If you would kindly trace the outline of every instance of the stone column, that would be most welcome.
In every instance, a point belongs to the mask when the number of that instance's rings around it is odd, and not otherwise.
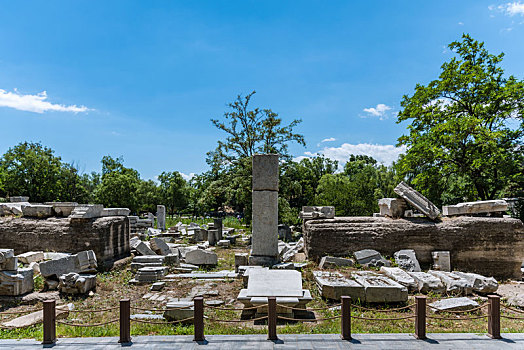
[[[164,231],[166,230],[166,210],[164,205],[157,205],[157,229]]]
[[[278,263],[278,191],[279,169],[279,162],[277,154],[264,154],[262,155],[254,155],[252,161],[252,248],[249,260],[249,265],[262,265],[269,266]]]
[[[217,230],[217,241],[222,240],[223,238],[223,222],[221,218],[215,218],[214,220],[213,218],[214,224],[214,229]]]

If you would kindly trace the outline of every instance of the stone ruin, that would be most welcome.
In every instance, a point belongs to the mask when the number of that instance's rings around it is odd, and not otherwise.
[[[31,251],[50,251],[77,253],[89,249],[94,251],[102,268],[109,268],[115,260],[128,256],[130,252],[129,240],[130,230],[128,215],[130,209],[122,208],[106,208],[98,204],[85,204],[57,202],[41,204],[28,203],[28,197],[10,197],[11,203],[0,203],[0,240],[2,247],[14,248],[15,254],[19,254]]]
[[[18,268],[18,259],[14,254],[14,249],[0,249],[0,296],[17,296],[25,294],[33,290],[33,268]]]

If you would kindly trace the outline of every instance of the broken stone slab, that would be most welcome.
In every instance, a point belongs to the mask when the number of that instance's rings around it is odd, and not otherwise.
[[[101,213],[104,208],[102,204],[79,204],[78,206],[74,208],[70,216],[71,219],[89,219],[94,218],[101,217]]]
[[[491,277],[486,277],[479,274],[473,273],[466,273],[458,271],[453,271],[453,273],[463,278],[471,284],[473,291],[480,293],[493,293],[497,291],[498,287],[498,283],[495,278]]]
[[[163,266],[165,257],[164,256],[154,255],[147,255],[145,256],[137,256],[133,258],[131,265],[131,271],[136,271],[141,268],[144,267],[159,267]]]
[[[39,204],[28,204],[26,205],[22,205],[21,210],[22,208],[22,215],[25,217],[48,218],[47,217],[53,216],[53,207],[49,205]]]
[[[33,268],[19,268],[18,270],[12,271],[0,271],[0,295],[4,296],[17,296],[25,294],[33,291],[34,286],[33,277]]]
[[[396,193],[417,209],[426,215],[433,220],[437,219],[440,214],[440,210],[431,202],[425,197],[417,191],[402,181],[395,187],[394,192]]]
[[[454,273],[443,271],[429,270],[428,273],[433,275],[439,278],[446,287],[446,292],[449,293],[468,295],[471,294],[473,286],[469,281],[461,277]]]
[[[335,216],[335,210],[334,206],[303,206],[301,211],[299,217],[304,220],[315,219],[333,219]]]
[[[55,260],[67,257],[71,255],[70,253],[52,252],[44,252],[44,259],[47,260]]]
[[[51,205],[53,208],[54,213],[58,216],[64,217],[68,217],[72,212],[75,207],[79,204],[75,202],[46,202],[43,204],[47,205]]]
[[[103,209],[102,210],[100,216],[104,217],[109,216],[128,216],[130,213],[130,209],[126,208],[105,208]]]
[[[17,270],[18,259],[17,258],[14,254],[14,250],[12,249],[0,249],[0,271],[6,270],[9,271],[13,271]]]
[[[172,253],[171,249],[165,241],[159,238],[155,237],[152,237],[150,241],[150,247],[156,254],[165,256]]]
[[[355,258],[360,265],[365,266],[372,266],[376,267],[385,266],[390,266],[391,264],[389,261],[382,257],[382,256],[378,251],[371,249],[365,249],[358,251],[354,252]]]
[[[165,284],[165,282],[157,282],[153,283],[150,289],[152,291],[160,291],[164,288]]]
[[[189,251],[185,254],[185,259],[186,263],[196,265],[215,265],[218,263],[218,259],[217,254],[211,251],[204,250],[200,249],[197,249]]]
[[[44,255],[43,251],[39,251],[35,252],[28,252],[21,254],[17,255],[18,260],[24,264],[29,264],[33,262],[40,262],[44,260]]]
[[[350,267],[354,265],[354,261],[352,260],[353,259],[328,256],[324,256],[321,260],[319,266],[319,268],[324,269],[330,268],[345,267]]]
[[[167,303],[166,308],[164,312],[164,318],[169,321],[178,321],[194,317],[194,303],[191,301],[172,301]],[[192,323],[193,321],[192,319],[187,321],[188,323]]]
[[[431,303],[428,305],[433,312],[439,312],[460,311],[465,311],[470,310],[479,306],[478,303],[466,297],[460,297],[458,298],[449,298],[441,300]]]
[[[406,249],[395,252],[394,255],[395,261],[398,266],[404,270],[414,272],[420,272],[421,270],[418,260],[417,260],[415,251],[411,249]]]
[[[20,328],[32,326],[43,322],[43,310],[39,310],[14,319],[4,323],[2,325],[6,327]],[[73,303],[65,305],[58,305],[55,310],[55,315],[56,319],[65,319],[69,315],[69,311],[74,309]]]
[[[0,203],[0,216],[8,215],[12,215],[21,216],[22,214],[21,203]]]
[[[46,277],[46,278],[54,276],[58,281],[58,277],[69,272],[84,273],[96,273],[97,262],[95,253],[91,250],[87,251],[83,251],[76,254],[67,256],[54,260],[45,261],[39,264],[40,269],[42,276]]]
[[[143,283],[147,283],[156,282],[166,276],[168,271],[168,267],[145,267],[138,269],[137,273],[133,282]]]
[[[313,271],[313,275],[318,288],[322,297],[334,300],[340,300],[342,296],[350,296],[354,301],[358,300],[365,301],[365,290],[363,286],[357,282],[344,276],[338,272],[318,271]]]
[[[386,277],[370,271],[361,271],[352,273],[352,277],[365,288],[365,301],[371,303],[382,302],[403,302],[407,301],[408,295],[408,291],[406,287]]]
[[[388,216],[392,218],[398,218],[402,217],[407,206],[405,200],[401,198],[381,198],[378,203],[380,210],[380,216]]]
[[[390,278],[394,280],[400,284],[406,287],[411,291],[417,290],[417,284],[414,278],[405,271],[400,268],[396,267],[380,267],[380,271]]]
[[[434,270],[447,271],[451,271],[450,256],[450,252],[448,251],[434,251],[433,253],[432,251],[433,264],[433,268]]]
[[[480,201],[460,203],[455,205],[451,205],[443,206],[442,211],[445,216],[467,215],[487,213],[495,213],[506,212],[508,209],[508,203],[504,200],[488,200],[486,201]]]
[[[12,196],[8,198],[11,203],[28,202],[29,202],[29,197],[27,196]]]
[[[156,255],[156,254],[150,247],[147,243],[148,242],[140,241],[135,247],[135,249],[139,254],[144,255]]]
[[[72,272],[70,273],[64,274],[59,277],[59,285],[58,287],[61,292],[67,294],[75,294],[73,295],[82,294],[86,294],[91,291],[96,289],[96,274],[80,274]]]
[[[285,263],[280,263],[272,266],[273,269],[295,269],[294,264],[295,263],[289,262]]]
[[[434,292],[437,293],[445,293],[446,288],[442,282],[439,278],[428,273],[422,272],[408,272],[408,274],[414,278],[417,284],[418,291],[422,293]]]
[[[225,239],[224,240],[220,240],[217,242],[217,246],[225,248],[229,248],[231,244],[231,242],[229,240]]]

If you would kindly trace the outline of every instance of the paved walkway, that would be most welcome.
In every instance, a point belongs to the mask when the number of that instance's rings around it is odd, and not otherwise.
[[[433,333],[428,335],[428,341],[415,340],[411,334],[355,334],[353,341],[343,341],[337,334],[319,335],[302,334],[298,335],[280,335],[279,340],[275,342],[266,340],[266,335],[207,335],[205,344],[198,344],[192,341],[192,336],[139,336],[133,337],[133,344],[124,346],[120,345],[117,337],[91,338],[62,338],[53,346],[44,346],[56,349],[78,349],[82,350],[101,349],[179,349],[183,350],[196,349],[208,350],[217,349],[244,349],[248,350],[263,349],[385,349],[489,349],[524,349],[524,333],[502,334],[504,339],[494,340],[484,335],[465,333]],[[38,342],[30,339],[12,340],[0,340],[0,349],[41,349],[45,347]]]

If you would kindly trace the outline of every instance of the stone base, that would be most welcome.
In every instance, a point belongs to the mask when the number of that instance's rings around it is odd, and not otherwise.
[[[269,256],[257,256],[251,255],[249,258],[249,265],[254,266],[267,266],[269,267],[279,263],[279,259],[277,257]]]

